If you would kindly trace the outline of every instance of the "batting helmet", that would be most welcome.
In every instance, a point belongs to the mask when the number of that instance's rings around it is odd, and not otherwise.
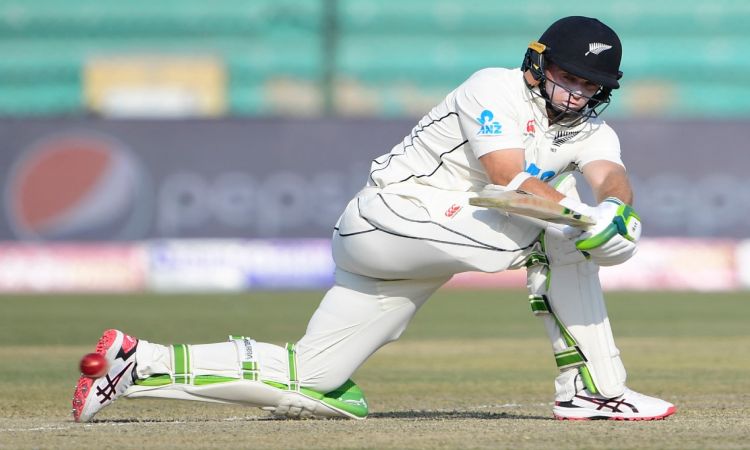
[[[610,100],[611,91],[620,87],[619,80],[623,75],[619,68],[622,55],[622,47],[619,37],[611,28],[596,19],[579,16],[564,17],[553,23],[542,35],[538,41],[531,42],[526,52],[522,66],[522,70],[529,75],[527,82],[531,81],[530,88],[540,84],[540,94],[549,102],[544,85],[546,81],[545,67],[548,62],[552,62],[567,72],[602,86],[600,91],[591,98],[586,107],[579,115],[585,119],[599,115],[608,104]]]

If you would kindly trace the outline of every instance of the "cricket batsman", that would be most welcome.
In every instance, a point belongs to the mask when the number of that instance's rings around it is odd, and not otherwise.
[[[632,207],[633,195],[621,157],[617,134],[600,117],[620,79],[621,43],[615,31],[596,19],[576,16],[558,19],[527,49],[520,68],[488,68],[476,72],[435,106],[391,152],[373,160],[366,185],[350,202],[333,229],[332,248],[336,268],[334,285],[325,295],[300,340],[283,347],[254,340],[251,336],[231,336],[227,342],[198,345],[161,345],[114,330],[105,331],[94,351],[106,357],[108,370],[103,376],[82,375],[73,396],[73,420],[86,423],[118,397],[179,399],[251,405],[291,418],[326,417],[366,418],[369,406],[362,391],[350,377],[380,347],[399,338],[418,309],[454,274],[467,271],[495,272],[526,268],[531,311],[544,322],[560,374],[556,377],[553,415],[559,419],[649,420],[666,418],[676,411],[674,404],[627,389],[626,373],[612,334],[598,276],[598,267],[621,264],[634,255],[641,232],[640,219]],[[469,200],[485,191],[523,190],[594,218],[597,224],[586,230],[555,226],[495,209],[471,206]],[[581,202],[571,173],[579,170],[596,197],[596,207]]]

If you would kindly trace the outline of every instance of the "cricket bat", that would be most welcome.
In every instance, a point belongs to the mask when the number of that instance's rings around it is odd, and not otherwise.
[[[469,198],[469,204],[482,207],[496,208],[509,213],[542,220],[553,223],[572,226],[585,229],[595,225],[596,221],[591,217],[576,211],[571,210],[553,201],[521,190],[509,191],[502,191],[486,190],[479,193],[479,197]]]

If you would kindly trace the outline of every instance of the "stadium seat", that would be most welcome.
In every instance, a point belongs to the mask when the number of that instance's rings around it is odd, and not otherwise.
[[[222,0],[208,4],[203,0],[136,0],[114,3],[91,0],[4,0],[0,5],[0,82],[10,97],[0,101],[0,114],[74,114],[84,112],[81,101],[82,70],[90,56],[128,54],[210,54],[225,60],[229,73],[230,113],[242,115],[276,114],[273,109],[264,110],[269,93],[262,93],[275,80],[297,80],[305,89],[321,82],[331,66],[338,86],[356,86],[379,98],[380,109],[367,109],[371,115],[410,115],[416,109],[397,97],[406,89],[423,100],[448,91],[478,69],[489,66],[518,67],[524,47],[555,18],[582,12],[601,18],[616,29],[624,41],[623,84],[622,102],[609,110],[616,115],[637,115],[649,111],[669,115],[750,115],[750,106],[743,93],[749,61],[735,54],[750,43],[747,21],[750,17],[750,2],[739,0],[663,0],[657,3],[645,0],[581,0],[572,10],[569,4],[553,2],[486,2],[474,5],[447,0],[378,1],[374,0]],[[676,98],[651,105],[643,101],[651,90],[666,86]],[[334,5],[335,28],[328,25],[329,6]],[[334,37],[333,58],[328,60],[326,43]],[[343,106],[341,112],[358,109]]]

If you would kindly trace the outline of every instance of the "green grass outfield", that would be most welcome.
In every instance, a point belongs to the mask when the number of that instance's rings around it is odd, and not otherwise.
[[[0,448],[98,449],[177,448],[185,450],[211,448],[433,449],[437,448],[684,449],[750,448],[750,293],[614,293],[607,295],[611,321],[628,372],[630,388],[673,401],[679,412],[668,420],[649,422],[562,422],[551,419],[551,405],[556,369],[541,321],[532,315],[523,292],[458,291],[442,290],[425,305],[400,341],[383,348],[353,376],[367,393],[372,415],[365,421],[326,420],[300,421],[274,420],[257,409],[203,403],[149,400],[121,400],[102,412],[92,424],[74,424],[70,417],[70,398],[77,378],[77,358],[91,350],[103,329],[119,327],[140,338],[163,343],[198,343],[224,341],[231,332],[278,344],[299,339],[322,294],[318,292],[188,295],[0,296]]]

